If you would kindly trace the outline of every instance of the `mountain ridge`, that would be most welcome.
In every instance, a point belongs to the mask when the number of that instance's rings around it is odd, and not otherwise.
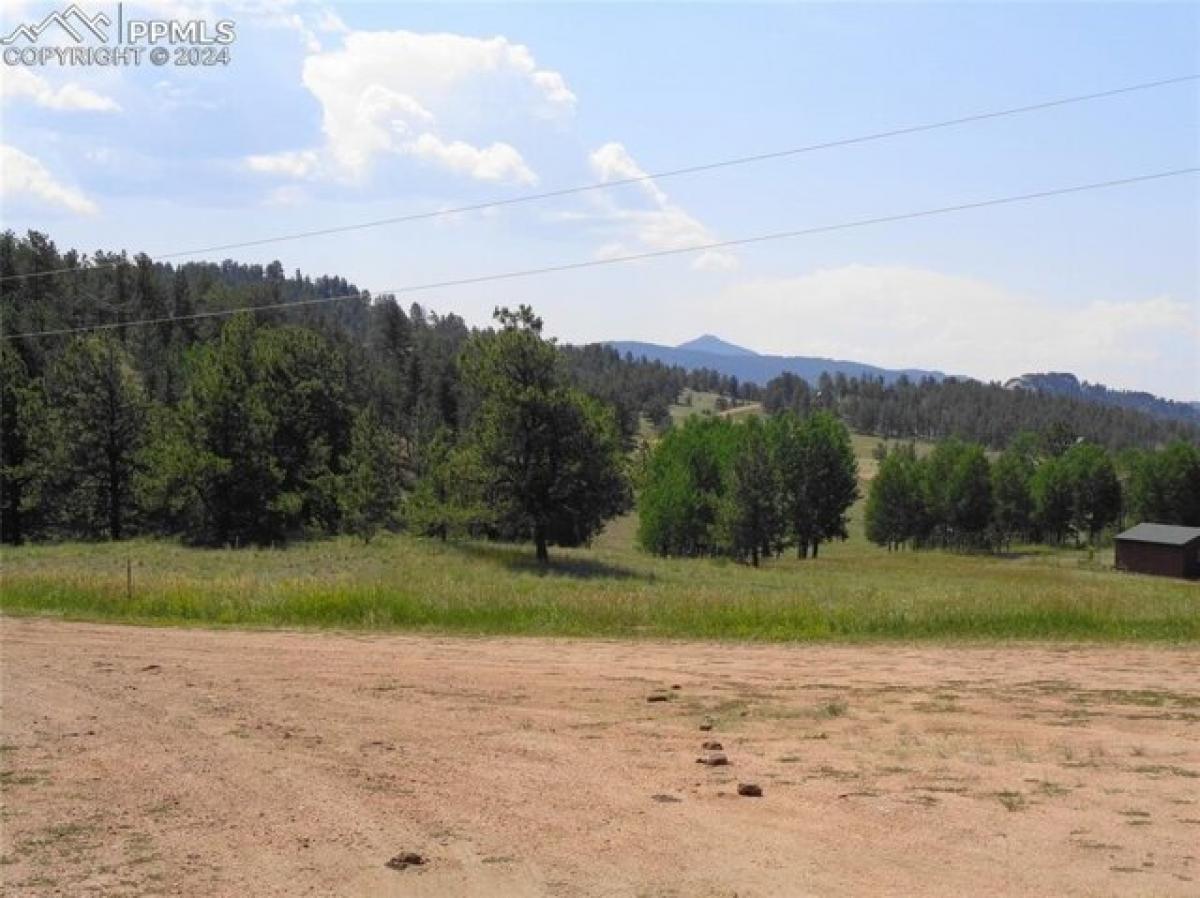
[[[815,385],[822,374],[880,378],[889,386],[903,376],[915,381],[928,377],[940,381],[949,378],[985,382],[965,375],[949,375],[937,370],[916,368],[893,369],[862,362],[811,356],[785,356],[761,354],[729,342],[713,334],[703,335],[675,346],[639,341],[608,341],[604,344],[622,353],[692,370],[708,369],[761,386],[785,373],[792,373]],[[1019,389],[1074,398],[1096,404],[1138,410],[1162,419],[1200,425],[1200,403],[1170,400],[1142,391],[1121,390],[1083,380],[1068,372],[1023,373],[1002,383],[1009,390]]]
[[[813,383],[825,372],[835,376],[840,373],[848,377],[881,377],[888,385],[905,376],[914,381],[928,376],[940,381],[949,376],[941,371],[915,368],[893,369],[855,361],[806,356],[780,356],[756,353],[710,334],[705,334],[697,338],[675,346],[639,341],[621,340],[604,342],[624,355],[628,354],[690,369],[707,368],[742,380],[762,385],[784,373],[793,373]]]

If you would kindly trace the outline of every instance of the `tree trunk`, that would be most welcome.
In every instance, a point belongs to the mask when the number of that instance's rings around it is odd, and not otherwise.
[[[116,463],[110,465],[109,514],[109,521],[110,539],[118,542],[121,538],[121,488],[120,477],[116,470]]]
[[[820,542],[819,540],[814,540],[812,547],[812,557],[815,561],[818,555],[818,550]]]
[[[751,553],[752,561],[752,565],[757,568],[759,565],[759,552],[757,547],[753,548]]]
[[[4,500],[3,519],[0,523],[0,533],[4,541],[12,545],[20,545],[22,541],[20,503],[20,488],[16,483],[11,482],[6,485]]]
[[[536,556],[537,560],[540,564],[544,564],[548,563],[548,554],[546,534],[544,525],[539,523],[534,527],[534,537],[536,548]]]

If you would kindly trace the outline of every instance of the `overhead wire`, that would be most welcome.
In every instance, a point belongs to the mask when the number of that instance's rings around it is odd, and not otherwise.
[[[391,296],[521,278],[715,250],[955,213],[1159,180],[1200,173],[1200,166],[1189,167],[981,200],[908,212],[884,215],[850,221],[692,245],[554,265],[408,285],[381,290],[373,294],[367,291],[208,311],[183,315],[162,316],[76,327],[7,334],[2,339],[41,338],[191,320],[225,317],[240,313],[292,309],[363,298]]]
[[[795,156],[813,152],[883,140],[1102,99],[1200,80],[1200,74],[1189,74],[983,112],[761,153],[741,156],[659,171],[470,204],[412,213],[304,231],[297,231],[156,254],[149,257],[152,261],[164,261],[189,256],[242,249],[424,220],[569,196]],[[98,265],[66,267],[1,276],[0,282],[110,269],[126,263],[108,262]]]

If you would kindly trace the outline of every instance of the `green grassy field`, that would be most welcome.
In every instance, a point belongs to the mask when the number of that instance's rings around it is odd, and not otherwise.
[[[1200,584],[1114,573],[1080,553],[1048,552],[1005,558],[940,553],[889,553],[856,540],[828,546],[816,562],[780,558],[757,570],[722,561],[649,558],[629,547],[631,520],[621,520],[591,549],[555,551],[549,570],[539,570],[528,548],[475,543],[453,544],[385,534],[367,547],[349,538],[297,545],[285,550],[195,550],[160,541],[24,547],[3,552],[3,612],[155,623],[433,630],[450,632],[791,640],[969,638],[976,639],[1195,640],[1200,638]],[[132,594],[127,594],[126,560],[132,561]]]
[[[591,548],[553,551],[550,568],[539,570],[528,547],[433,541],[386,533],[368,546],[349,538],[299,544],[287,549],[200,550],[160,541],[32,546],[4,550],[0,607],[7,613],[173,624],[409,629],[451,632],[783,640],[878,639],[1056,639],[1189,641],[1200,639],[1200,584],[1124,574],[1111,570],[1111,553],[1032,548],[1005,558],[934,551],[890,553],[869,544],[861,534],[861,501],[854,509],[850,541],[824,546],[819,560],[775,559],[758,569],[719,560],[658,559],[634,549],[635,517],[614,520]],[[132,570],[132,593],[127,591],[127,562]],[[868,439],[855,444],[869,453]]]
[[[1200,584],[1113,572],[1111,554],[1032,547],[1008,557],[931,552],[889,553],[868,543],[861,533],[862,500],[854,507],[850,541],[823,546],[819,560],[773,559],[758,569],[719,560],[658,559],[635,549],[636,518],[614,520],[590,549],[553,550],[550,568],[539,570],[529,547],[433,541],[385,533],[368,546],[349,538],[297,544],[287,549],[202,550],[163,541],[26,546],[1,552],[0,610],[8,614],[51,614],[70,618],[170,624],[400,629],[476,633],[775,640],[890,639],[1054,639],[1191,641],[1200,639]],[[864,481],[871,477],[875,437],[854,436]],[[127,589],[127,563],[132,573],[132,592]]]

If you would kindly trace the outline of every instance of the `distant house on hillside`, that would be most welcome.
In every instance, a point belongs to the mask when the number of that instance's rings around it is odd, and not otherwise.
[[[1141,573],[1189,578],[1200,577],[1200,528],[1152,523],[1142,523],[1116,536],[1116,568],[1123,570]]]

